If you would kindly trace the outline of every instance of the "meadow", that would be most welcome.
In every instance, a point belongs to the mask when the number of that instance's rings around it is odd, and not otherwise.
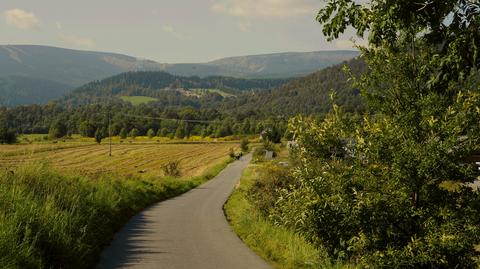
[[[231,161],[229,154],[231,148],[238,148],[237,143],[225,143],[174,141],[163,142],[146,138],[139,138],[121,143],[119,139],[115,139],[112,148],[112,157],[108,157],[109,147],[108,143],[98,144],[79,138],[55,141],[36,140],[31,136],[21,138],[18,145],[0,145],[0,229],[0,268],[92,268],[102,250],[112,239],[115,233],[129,218],[151,204],[183,193],[214,177]],[[162,167],[172,161],[179,161],[180,176],[174,177],[165,175]]]
[[[103,173],[112,173],[122,176],[132,176],[136,175],[147,176],[164,176],[162,167],[172,161],[179,161],[182,177],[186,178],[199,175],[211,167],[228,158],[229,151],[238,145],[229,143],[188,143],[184,144],[148,143],[131,143],[121,144],[117,143],[112,145],[112,156],[109,156],[109,144],[87,144],[79,142],[77,143],[36,144],[9,146],[4,145],[0,146],[0,167],[12,169],[26,163],[39,162],[47,162],[60,171],[67,172],[75,172],[84,175],[97,175]]]

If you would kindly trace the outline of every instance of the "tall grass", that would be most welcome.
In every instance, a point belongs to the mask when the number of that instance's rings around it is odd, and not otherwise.
[[[7,171],[0,172],[0,268],[89,268],[93,267],[103,247],[111,241],[116,231],[133,215],[152,203],[181,194],[211,178],[225,167],[226,163],[213,167],[204,175],[188,180],[164,179],[120,179],[107,175],[94,180],[81,176],[73,176],[61,174],[45,164],[30,165],[18,168],[14,173]]]
[[[346,268],[344,265],[331,262],[327,254],[311,245],[302,237],[291,230],[275,225],[262,215],[258,209],[249,201],[249,191],[257,178],[257,169],[261,169],[261,165],[255,165],[251,164],[244,172],[240,184],[224,206],[225,212],[234,230],[245,243],[253,250],[276,268],[283,269]]]

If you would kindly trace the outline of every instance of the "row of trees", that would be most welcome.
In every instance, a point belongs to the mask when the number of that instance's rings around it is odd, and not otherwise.
[[[192,136],[213,137],[223,137],[233,135],[249,135],[258,134],[266,130],[272,130],[274,125],[279,127],[281,135],[285,134],[286,125],[285,120],[274,117],[266,117],[254,113],[238,114],[234,116],[223,114],[213,109],[196,109],[192,108],[172,109],[163,109],[159,107],[147,105],[135,106],[120,103],[111,105],[91,105],[68,108],[54,104],[42,106],[34,105],[0,109],[5,128],[9,133],[18,134],[38,133],[49,134],[50,138],[58,138],[74,134],[79,134],[85,137],[107,137],[110,131],[113,136],[127,137],[144,136],[154,136],[184,138]]]

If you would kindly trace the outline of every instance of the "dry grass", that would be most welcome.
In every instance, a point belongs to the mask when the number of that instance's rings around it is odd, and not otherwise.
[[[53,166],[61,171],[91,175],[107,173],[112,173],[124,176],[134,175],[151,176],[163,176],[162,166],[171,161],[180,161],[181,176],[186,178],[199,175],[215,165],[224,161],[228,158],[229,149],[237,146],[236,144],[218,143],[178,144],[146,143],[138,143],[114,144],[112,148],[112,157],[108,157],[109,146],[105,144],[98,145],[89,143],[68,142],[55,144],[32,144],[8,146],[4,145],[0,146],[0,167],[4,168],[13,169],[19,165],[25,163],[45,161],[50,162]]]

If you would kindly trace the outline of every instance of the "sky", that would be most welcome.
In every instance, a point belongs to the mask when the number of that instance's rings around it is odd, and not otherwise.
[[[283,52],[352,49],[351,35],[346,35],[333,42],[327,42],[321,31],[321,26],[315,21],[315,17],[322,4],[321,0],[77,0],[0,0],[0,44],[28,44],[45,45],[75,49],[111,52],[120,53],[164,63],[195,62],[204,62],[225,57]]]

